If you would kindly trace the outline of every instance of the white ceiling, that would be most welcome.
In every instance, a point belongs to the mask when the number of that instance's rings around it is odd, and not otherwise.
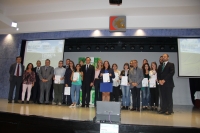
[[[200,28],[200,0],[124,0],[121,6],[110,5],[108,0],[0,0],[0,34],[17,33],[42,32],[56,31],[77,30],[105,29],[108,29],[109,20],[109,16],[114,15],[123,15],[127,16],[127,29],[148,28],[154,29],[161,28]],[[15,28],[11,28],[10,25],[11,21],[17,22],[20,30],[16,32]]]

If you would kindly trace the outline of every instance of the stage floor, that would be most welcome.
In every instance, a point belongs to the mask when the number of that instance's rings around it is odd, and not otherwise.
[[[193,106],[182,106],[178,105],[180,106],[174,106],[174,114],[168,116],[160,114],[155,113],[157,112],[149,111],[145,111],[139,112],[126,110],[122,110],[121,113],[121,123],[124,124],[128,124],[147,125],[168,126],[189,127],[196,127],[200,128],[200,109],[194,109]],[[67,106],[48,105],[30,104],[13,104],[15,103],[8,104],[8,103],[7,99],[0,99],[0,111],[5,112],[15,113],[25,115],[32,115],[56,118],[67,120],[89,121],[92,121],[95,116],[95,109],[94,107],[86,108],[76,107],[78,108],[70,108]]]

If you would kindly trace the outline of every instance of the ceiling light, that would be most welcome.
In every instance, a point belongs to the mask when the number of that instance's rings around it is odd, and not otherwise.
[[[154,47],[153,46],[149,46],[149,49],[152,50],[153,50]]]
[[[76,49],[79,50],[80,50],[80,46],[77,46]]]
[[[98,46],[96,46],[95,49],[98,50],[101,48]]]
[[[143,50],[145,48],[142,46],[140,46],[140,50]]]
[[[122,46],[122,49],[125,50],[126,48],[126,46]]]
[[[70,46],[69,45],[68,49],[71,50],[74,48]]]
[[[11,27],[17,27],[17,23],[16,22],[12,22],[11,25]]]
[[[170,46],[170,49],[173,50],[176,48],[174,46]]]
[[[166,48],[164,46],[160,46],[160,49],[163,50]]]
[[[108,50],[108,46],[105,46],[104,49],[107,50]]]
[[[131,46],[130,49],[133,50],[136,48],[133,46]]]
[[[111,46],[110,49],[113,50],[116,48],[113,46]]]
[[[20,28],[16,28],[17,32],[19,29]]]

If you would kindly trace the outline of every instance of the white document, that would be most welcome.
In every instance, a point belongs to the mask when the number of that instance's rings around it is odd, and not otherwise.
[[[126,76],[122,76],[121,81],[121,85],[126,85],[127,87],[128,83],[128,77]]]
[[[104,73],[103,76],[103,82],[110,82],[110,80],[109,73]]]
[[[100,126],[100,133],[119,133],[119,125],[115,124],[107,124],[101,123]]]
[[[65,95],[70,95],[70,87],[65,87],[64,94]]]
[[[142,81],[142,87],[148,87],[148,78],[144,78]]]
[[[61,76],[57,75],[55,75],[55,78],[54,83],[56,84],[60,84],[60,80]]]
[[[78,72],[74,72],[73,77],[73,81],[75,81],[79,80],[79,77],[80,73]]]
[[[156,79],[154,78],[150,78],[149,82],[150,86],[150,88],[156,88]]]

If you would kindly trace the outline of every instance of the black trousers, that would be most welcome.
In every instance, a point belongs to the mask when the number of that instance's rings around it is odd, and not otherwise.
[[[102,101],[102,92],[100,92],[100,79],[95,79],[94,83],[95,89],[95,99],[94,104],[96,107],[96,101]]]
[[[119,101],[119,97],[120,93],[119,95],[120,91],[120,86],[115,87],[114,85],[113,87],[113,92],[110,93],[110,101],[113,101],[118,102]]]
[[[159,97],[159,93],[158,86],[157,84],[156,88],[150,88],[150,93],[151,101],[150,99],[151,103],[151,106],[154,106],[154,102],[156,107],[157,106],[158,108]]]
[[[21,76],[17,77],[18,76],[13,76],[12,81],[10,81],[10,88],[9,92],[8,101],[12,101],[13,99],[13,95],[14,89],[16,86],[15,95],[14,101],[17,102],[19,97],[20,85],[21,87],[22,81],[22,77]]]
[[[133,108],[134,108],[137,109],[135,108],[139,109],[140,107],[140,88],[139,88],[133,87],[135,88],[131,88],[132,98],[133,104]]]
[[[173,112],[173,100],[172,95],[173,91],[173,87],[168,87],[160,86],[161,93],[162,99],[162,111],[167,112],[167,111],[171,113]]]
[[[38,102],[39,104],[40,92],[40,82],[38,81],[36,81],[33,87],[32,92],[32,99],[34,103]]]
[[[82,105],[83,107],[86,103],[87,106],[89,106],[90,98],[90,94],[92,87],[91,88],[90,83],[83,83],[82,88]]]
[[[158,86],[159,95],[160,103],[160,108],[162,111],[162,101],[161,88],[159,84]]]

